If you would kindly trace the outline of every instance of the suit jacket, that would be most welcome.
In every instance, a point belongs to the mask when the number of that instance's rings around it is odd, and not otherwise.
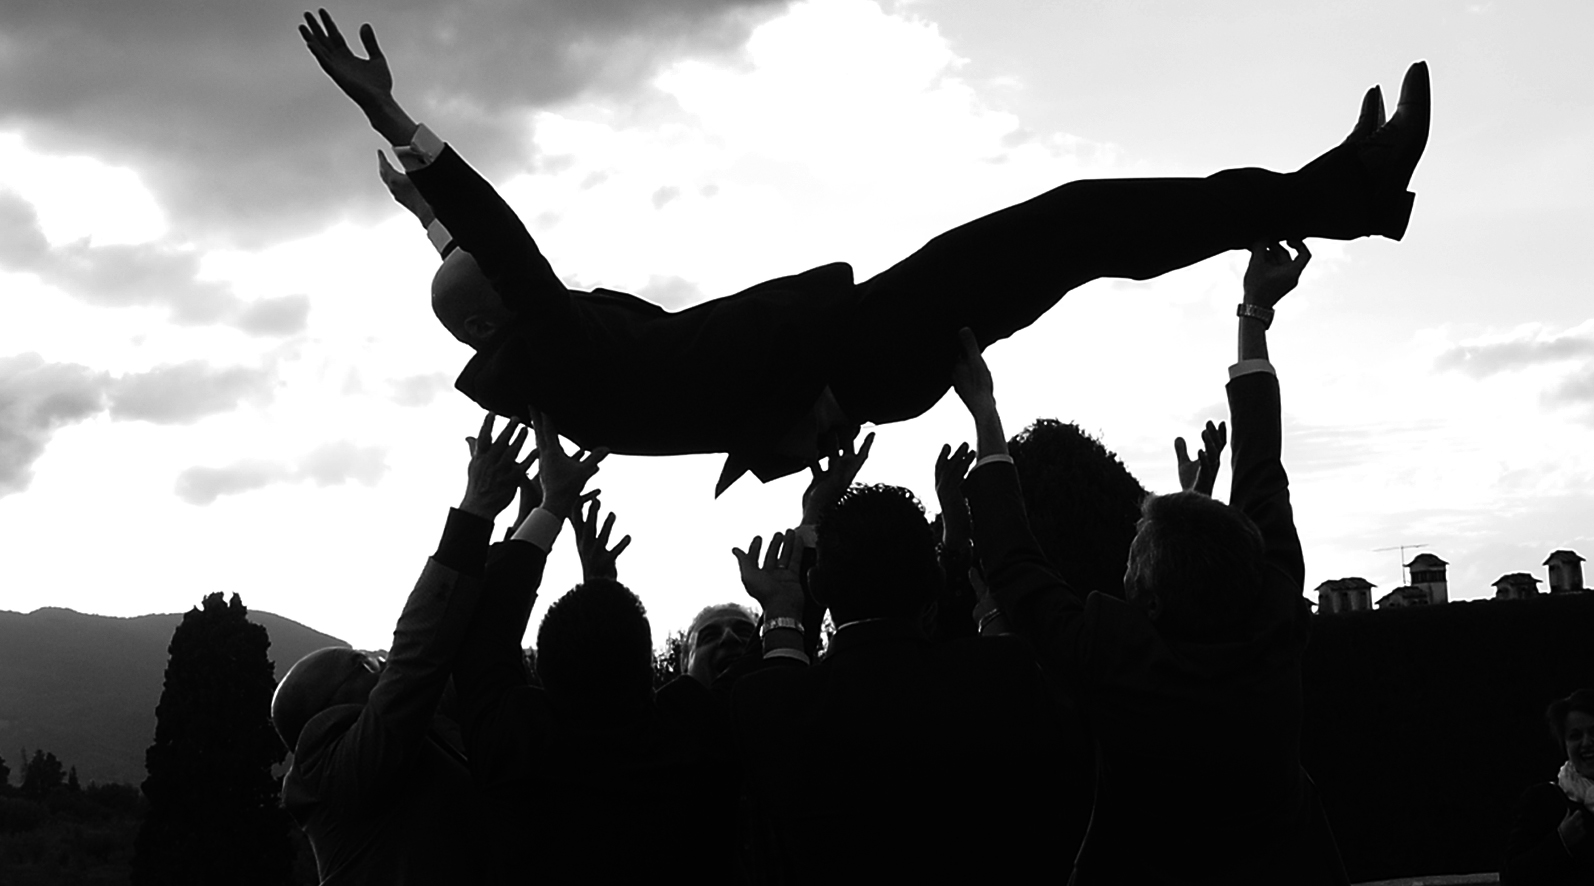
[[[543,688],[532,686],[519,649],[547,555],[535,545],[514,541],[496,547],[488,571],[488,588],[457,662],[455,675],[472,773],[491,809],[492,882],[644,882],[664,870],[690,870],[705,863],[705,855],[735,855],[736,773],[723,770],[725,759],[712,754],[712,704],[649,705],[624,722],[595,726],[568,715]],[[704,844],[707,834],[720,834],[723,844]]]
[[[733,689],[733,713],[754,819],[758,869],[766,882],[961,882],[973,877],[1003,883],[1032,879],[1076,845],[1084,826],[1082,799],[1090,789],[1084,746],[1071,717],[1062,709],[1024,644],[1015,638],[972,638],[934,646],[911,623],[889,621],[850,625],[835,635],[824,659],[812,667],[774,667],[744,677]]]
[[[311,719],[301,733],[283,788],[283,804],[311,839],[322,884],[423,884],[477,881],[484,852],[482,800],[473,789],[465,759],[434,720],[449,674],[449,666],[462,641],[481,590],[482,561],[492,524],[453,510],[437,554],[428,561],[399,618],[386,665],[366,703],[333,706]]]
[[[607,290],[576,292],[564,286],[510,206],[450,147],[430,164],[411,173],[412,180],[460,247],[472,255],[517,320],[471,360],[457,380],[457,388],[490,411],[521,416],[530,402],[560,419],[560,432],[588,449],[603,446],[622,454],[656,455],[725,452],[766,480],[802,469],[803,463],[772,456],[768,448],[813,407],[825,386],[837,336],[855,300],[851,266],[838,262],[765,283],[673,313],[631,295]]]
[[[1239,640],[1223,643],[1195,643],[1166,638],[1140,609],[1097,592],[1082,600],[1051,569],[1028,527],[1016,472],[1010,463],[987,463],[972,472],[965,486],[974,524],[975,547],[993,591],[1015,629],[1033,642],[1045,668],[1072,687],[1098,746],[1098,790],[1089,834],[1076,862],[1077,882],[1347,882],[1315,791],[1299,763],[1301,708],[1300,662],[1309,632],[1309,611],[1302,595],[1304,568],[1281,461],[1278,383],[1271,373],[1251,373],[1232,380],[1228,388],[1234,432],[1232,505],[1255,521],[1265,541],[1265,591]]]
[[[1594,839],[1586,839],[1574,853],[1567,852],[1556,829],[1569,811],[1576,810],[1583,816],[1586,831],[1594,835],[1594,816],[1566,796],[1557,783],[1547,782],[1531,786],[1518,801],[1512,828],[1507,841],[1505,859],[1501,872],[1501,883],[1507,886],[1556,886],[1594,883]]]

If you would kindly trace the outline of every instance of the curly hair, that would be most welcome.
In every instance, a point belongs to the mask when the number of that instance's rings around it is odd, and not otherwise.
[[[816,589],[838,622],[864,618],[915,616],[939,595],[943,579],[937,559],[935,538],[922,505],[908,489],[884,485],[856,486],[846,492],[818,524],[815,569]]]

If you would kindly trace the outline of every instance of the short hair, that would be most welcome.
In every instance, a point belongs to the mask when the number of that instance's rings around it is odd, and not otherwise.
[[[822,583],[818,589],[837,621],[863,618],[916,616],[938,596],[944,581],[937,558],[935,538],[922,506],[908,489],[884,485],[856,486],[846,492],[818,524],[815,567]]]
[[[1236,636],[1262,592],[1263,539],[1257,526],[1242,512],[1197,492],[1181,492],[1147,498],[1142,507],[1142,520],[1132,549],[1129,579],[1136,587],[1128,589],[1133,597],[1155,591],[1162,609],[1158,629],[1185,639],[1202,640],[1228,639]]]
[[[679,651],[681,656],[680,664],[683,669],[686,665],[685,658],[695,646],[696,636],[701,627],[711,619],[722,615],[733,614],[754,625],[758,624],[758,616],[749,607],[736,603],[722,603],[708,606],[699,611],[691,621],[683,637]]]
[[[537,671],[543,686],[558,706],[583,719],[606,721],[627,716],[648,698],[652,689],[652,633],[643,604],[626,586],[610,579],[588,579],[554,602],[545,615],[538,632],[536,653]]]
[[[346,676],[347,658],[354,650],[347,646],[321,648],[305,655],[292,666],[279,682],[271,701],[271,718],[277,733],[289,750],[294,750],[305,725],[328,706],[333,694]]]
[[[1594,716],[1594,690],[1586,688],[1575,691],[1567,697],[1559,699],[1551,703],[1546,710],[1546,721],[1558,745],[1564,750],[1566,721],[1571,713],[1578,712]]]

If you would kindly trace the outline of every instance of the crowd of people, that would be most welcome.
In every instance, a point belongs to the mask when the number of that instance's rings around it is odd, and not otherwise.
[[[951,231],[875,278],[855,285],[848,265],[827,265],[672,314],[622,293],[567,291],[511,210],[471,168],[392,98],[392,74],[368,24],[359,59],[324,10],[299,28],[315,60],[394,148],[403,172],[382,159],[382,181],[424,225],[443,258],[432,301],[442,325],[476,352],[457,386],[490,411],[471,447],[466,490],[402,612],[386,657],[340,647],[311,653],[282,678],[271,713],[294,756],[282,800],[310,837],[324,883],[633,882],[683,871],[737,882],[1051,880],[1091,883],[1346,883],[1348,878],[1316,787],[1300,763],[1301,661],[1312,623],[1281,449],[1280,395],[1265,332],[1310,258],[1303,238],[1402,237],[1413,203],[1407,187],[1429,130],[1427,66],[1412,65],[1390,119],[1375,86],[1348,140],[1292,174],[1241,168],[1203,178],[1075,182]],[[1206,424],[1196,456],[1176,443],[1181,492],[1144,499],[1117,579],[1081,576],[1086,536],[1035,523],[981,350],[1028,325],[1072,287],[1103,275],[1144,279],[1234,248],[1248,248],[1226,422]],[[726,452],[720,490],[747,471],[765,480],[811,467],[800,523],[733,551],[748,598],[703,609],[687,629],[681,677],[654,689],[652,632],[642,602],[620,579],[613,517],[586,488],[607,453]],[[1594,805],[1594,697],[1580,692],[1550,714],[1569,759],[1557,785],[1529,791],[1506,873],[1513,882],[1588,882],[1587,808]],[[951,387],[970,412],[976,443],[944,447],[934,466],[937,516],[901,486],[853,484],[875,437],[859,429],[918,416]],[[534,674],[520,646],[554,539],[571,524],[584,579],[550,606],[537,633]],[[1211,496],[1223,449],[1233,452],[1228,503]],[[494,520],[520,498],[508,538],[491,544]],[[1080,521],[1109,519],[1081,495]],[[835,631],[820,655],[821,622],[828,615]]]

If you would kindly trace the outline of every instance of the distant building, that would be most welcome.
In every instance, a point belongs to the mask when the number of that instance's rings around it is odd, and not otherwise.
[[[1543,565],[1548,566],[1549,582],[1549,590],[1552,594],[1584,591],[1581,564],[1584,559],[1571,550],[1557,550],[1549,555]]]
[[[1528,573],[1512,573],[1501,576],[1493,585],[1496,589],[1495,600],[1518,600],[1527,599],[1540,595],[1537,586],[1541,581]]]
[[[1325,581],[1316,588],[1318,595],[1318,613],[1325,614],[1359,611],[1367,611],[1372,609],[1370,591],[1375,585],[1360,577],[1350,577]]]
[[[1446,574],[1447,562],[1429,552],[1418,555],[1406,565],[1410,572],[1410,586],[1422,590],[1427,596],[1426,604],[1443,604],[1448,602],[1448,588]]]
[[[1377,601],[1375,605],[1380,609],[1394,609],[1428,605],[1435,602],[1430,591],[1418,586],[1409,585],[1396,588]]]

